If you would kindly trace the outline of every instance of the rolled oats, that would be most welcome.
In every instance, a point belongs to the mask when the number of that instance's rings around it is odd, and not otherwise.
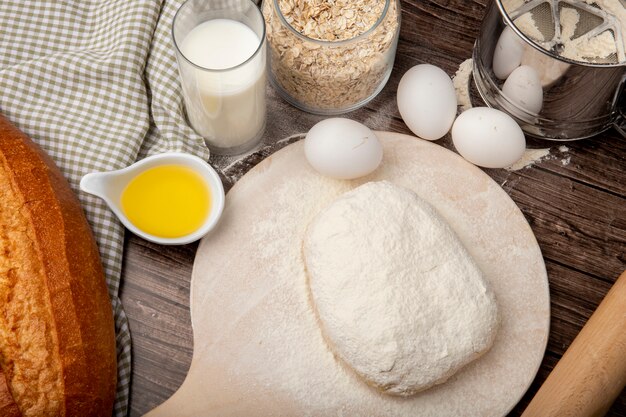
[[[390,0],[387,9],[385,0],[264,0],[262,7],[267,26],[267,37],[270,56],[271,78],[291,103],[308,111],[331,114],[349,110],[372,98],[387,80],[392,68],[399,29],[399,8],[397,0]],[[280,13],[288,26],[281,20]]]

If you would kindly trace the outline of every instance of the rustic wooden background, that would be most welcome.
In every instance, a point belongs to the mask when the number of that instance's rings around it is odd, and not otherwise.
[[[559,157],[519,171],[486,170],[489,175],[502,186],[519,206],[533,229],[545,258],[550,284],[552,307],[551,333],[545,358],[537,377],[529,391],[510,415],[519,416],[532,397],[626,265],[626,141],[613,130],[592,139],[566,143],[529,140],[529,146],[543,147],[567,145],[570,162],[564,165]],[[193,344],[189,312],[189,287],[192,265],[197,245],[170,247],[152,244],[134,236],[129,236],[126,244],[122,300],[129,318],[133,339],[133,369],[131,393],[131,416],[139,416],[165,401],[182,383],[190,364]],[[412,66],[422,63],[435,64],[452,76],[461,62],[470,57],[487,0],[402,0],[402,27],[394,69],[390,80],[381,94],[365,107],[348,115],[373,129],[410,133],[399,116],[394,95],[401,76]],[[268,86],[269,106],[265,144],[270,145],[278,140],[306,130],[323,118],[299,111],[284,102]],[[622,393],[607,415],[626,417],[626,393]],[[247,161],[254,164],[276,148],[270,146],[263,151],[248,157]],[[224,179],[226,188],[244,172],[230,169]],[[219,168],[232,161],[215,157],[211,162]],[[448,137],[437,142],[445,147],[453,148]],[[480,100],[473,92],[475,102]]]

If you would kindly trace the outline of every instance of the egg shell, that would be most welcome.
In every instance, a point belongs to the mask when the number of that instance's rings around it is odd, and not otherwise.
[[[400,81],[397,92],[397,102],[400,115],[410,130],[419,137],[429,140],[435,140],[439,139],[448,133],[454,121],[457,111],[457,98],[453,83],[448,74],[438,67],[427,64],[421,64],[410,69],[405,73]]]
[[[505,97],[522,109],[533,115],[537,115],[541,110],[543,106],[543,92],[542,83],[538,73],[532,66],[520,66],[513,71],[509,76],[502,87],[502,91]]]
[[[452,140],[457,151],[467,160],[473,164],[488,168],[502,168],[510,166],[521,158],[525,150],[525,135],[515,120],[505,113],[495,109],[483,107],[476,107],[463,112],[456,120],[452,128]]]
[[[501,34],[496,45],[494,52],[492,68],[497,78],[504,80],[518,67],[520,66],[524,52],[524,41],[507,25]]]
[[[382,146],[373,131],[359,122],[344,118],[331,118],[322,121],[313,126],[306,135],[304,145],[305,156],[310,165],[317,171],[323,175],[338,179],[353,179],[364,176],[374,171],[379,165],[382,160],[383,152]]]

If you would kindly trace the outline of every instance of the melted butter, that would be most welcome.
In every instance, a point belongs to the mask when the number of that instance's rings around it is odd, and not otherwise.
[[[163,238],[175,238],[187,235],[198,229],[204,222],[208,216],[211,204],[211,198],[209,188],[200,175],[188,167],[177,165],[164,165],[148,169],[139,174],[131,180],[122,193],[121,198],[121,206],[124,213],[135,226],[146,233]]]

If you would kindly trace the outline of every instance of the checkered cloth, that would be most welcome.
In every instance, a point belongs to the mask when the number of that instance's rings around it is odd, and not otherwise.
[[[79,196],[97,239],[105,269],[116,325],[118,362],[118,385],[114,416],[127,415],[131,368],[131,342],[128,323],[118,296],[121,272],[124,229],[102,201],[79,191],[78,186],[81,177],[88,172],[113,170],[126,167],[141,156],[171,150],[186,151],[207,159],[209,155],[202,139],[191,130],[185,122],[174,53],[170,35],[171,20],[182,0],[50,0],[44,1],[0,0],[0,111],[43,147],[55,161]]]

